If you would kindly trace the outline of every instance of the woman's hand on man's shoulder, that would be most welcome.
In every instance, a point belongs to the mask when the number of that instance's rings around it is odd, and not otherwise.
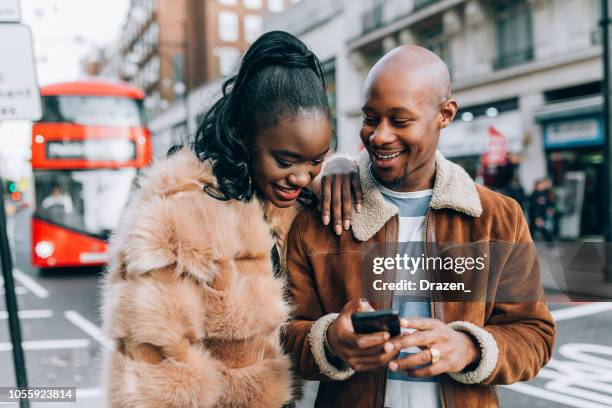
[[[361,211],[363,200],[359,175],[359,170],[356,162],[345,156],[340,155],[336,155],[327,159],[323,170],[321,174],[320,181],[319,192],[315,187],[315,192],[318,196],[319,200],[319,209],[321,213],[321,218],[324,225],[328,225],[333,221],[334,229],[337,235],[341,235],[343,230],[349,230],[351,225],[351,217],[353,206],[354,205],[357,212]]]

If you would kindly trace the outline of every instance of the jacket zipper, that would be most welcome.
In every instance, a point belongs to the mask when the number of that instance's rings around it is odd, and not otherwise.
[[[396,254],[398,249],[399,231],[399,218],[396,214],[394,217],[395,227],[395,238],[393,242],[393,249],[392,253]],[[383,386],[382,389],[380,405],[381,408],[384,407],[384,404],[386,396],[386,379],[388,375],[388,369],[385,369],[385,371],[382,383]],[[397,268],[394,268],[393,278],[393,282],[396,282],[397,278]],[[390,307],[392,307],[394,299],[394,291],[391,291]],[[381,305],[384,307],[387,305]]]
[[[395,237],[393,245],[393,249],[392,253],[394,257],[397,253],[398,251],[399,229],[399,216],[395,214],[394,218],[395,222]],[[397,280],[397,268],[394,268],[393,282],[395,283]],[[395,291],[391,292],[390,306],[391,308],[393,304]]]
[[[427,232],[429,224],[429,215],[431,211],[431,207],[428,207],[425,217],[425,223],[423,229],[423,244],[425,257],[426,261],[428,257],[427,248]],[[439,397],[441,405],[441,408],[447,408],[446,398],[444,390],[442,378],[440,378],[439,385]],[[433,296],[430,290],[430,303],[431,317],[436,319],[436,311],[435,307],[436,305],[433,300]],[[432,276],[432,272],[428,270],[428,274],[431,279]]]

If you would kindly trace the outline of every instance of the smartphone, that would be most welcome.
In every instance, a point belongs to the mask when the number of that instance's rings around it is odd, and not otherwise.
[[[355,333],[362,334],[366,334],[384,331],[390,332],[391,337],[398,336],[401,332],[400,328],[399,313],[396,309],[382,309],[375,311],[356,312],[352,313],[351,318]]]

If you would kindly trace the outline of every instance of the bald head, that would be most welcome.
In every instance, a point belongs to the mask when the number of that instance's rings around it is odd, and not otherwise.
[[[426,98],[431,98],[431,102],[439,104],[451,98],[451,84],[449,71],[445,63],[434,53],[425,48],[413,45],[406,45],[395,48],[383,56],[370,71],[365,82],[366,94],[373,83],[382,80],[391,80],[399,86],[405,86],[410,85],[411,88],[418,88]]]

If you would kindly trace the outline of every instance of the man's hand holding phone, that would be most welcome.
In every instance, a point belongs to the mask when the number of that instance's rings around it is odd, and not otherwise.
[[[386,352],[383,346],[389,340],[391,336],[389,332],[383,331],[366,334],[359,334],[355,332],[351,319],[352,313],[356,312],[373,311],[374,309],[366,302],[351,301],[344,306],[336,320],[328,327],[327,334],[328,343],[333,352],[346,364],[356,371],[367,371],[374,370],[386,365],[390,361],[400,352],[391,348],[390,352]]]
[[[478,362],[481,357],[481,352],[476,340],[464,333],[455,330],[440,320],[434,319],[416,319],[402,319],[401,326],[405,328],[412,328],[413,332],[403,334],[390,340],[385,346],[385,350],[399,350],[416,346],[422,349],[422,351],[404,358],[396,360],[390,362],[389,367],[391,371],[403,371],[411,377],[427,377],[449,372],[455,373],[464,370],[467,366]],[[434,348],[437,355],[436,361],[432,363]]]

